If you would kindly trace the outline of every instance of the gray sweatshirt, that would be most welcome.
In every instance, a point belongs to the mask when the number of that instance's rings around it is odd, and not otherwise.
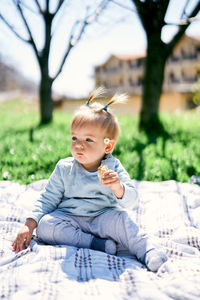
[[[138,194],[128,174],[118,159],[109,154],[102,160],[101,165],[107,165],[108,168],[117,172],[124,187],[125,191],[122,199],[118,199],[109,187],[104,186],[100,181],[98,177],[98,171],[88,171],[78,162],[72,157],[61,159],[57,164],[52,174],[49,179],[45,190],[35,204],[31,213],[28,217],[33,219],[38,223],[42,216],[57,209],[61,210],[67,214],[79,216],[96,216],[104,212],[109,209],[119,209],[126,208],[133,209],[137,207],[138,201],[137,203]]]

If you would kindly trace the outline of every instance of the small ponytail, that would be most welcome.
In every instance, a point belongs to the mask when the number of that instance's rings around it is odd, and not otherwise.
[[[89,106],[90,102],[95,98],[101,95],[105,92],[105,89],[102,87],[97,88],[95,91],[93,91],[88,99],[87,103],[86,101],[86,106]]]
[[[128,97],[128,95],[126,94],[115,94],[111,99],[103,108],[103,110],[107,111],[108,106],[113,105],[111,104],[121,103],[125,103],[127,101]]]

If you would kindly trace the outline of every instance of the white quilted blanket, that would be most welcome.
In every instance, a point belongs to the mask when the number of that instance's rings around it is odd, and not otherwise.
[[[68,246],[53,246],[38,244],[36,236],[32,241],[30,247],[17,254],[12,252],[11,243],[24,222],[28,211],[46,184],[46,179],[26,186],[6,181],[0,181],[0,299],[10,299],[15,300],[20,299],[33,300],[78,299],[82,300],[95,299],[146,299],[150,300],[181,299],[200,299],[200,187],[192,184],[169,181],[159,183],[134,181],[140,193],[140,202],[136,217],[137,223],[159,242],[170,259],[155,273],[150,272],[133,257],[121,249],[116,257],[101,252],[85,249],[79,249]]]

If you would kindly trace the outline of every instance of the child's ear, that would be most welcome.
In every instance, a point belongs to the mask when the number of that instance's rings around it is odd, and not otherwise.
[[[109,144],[106,145],[105,152],[106,154],[111,153],[114,149],[116,142],[115,140],[110,140]]]

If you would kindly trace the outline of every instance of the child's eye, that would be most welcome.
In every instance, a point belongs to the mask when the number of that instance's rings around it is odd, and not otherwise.
[[[89,142],[93,142],[93,140],[89,138],[87,138],[86,141]]]
[[[73,136],[72,139],[72,141],[76,141],[77,139],[77,137]]]

